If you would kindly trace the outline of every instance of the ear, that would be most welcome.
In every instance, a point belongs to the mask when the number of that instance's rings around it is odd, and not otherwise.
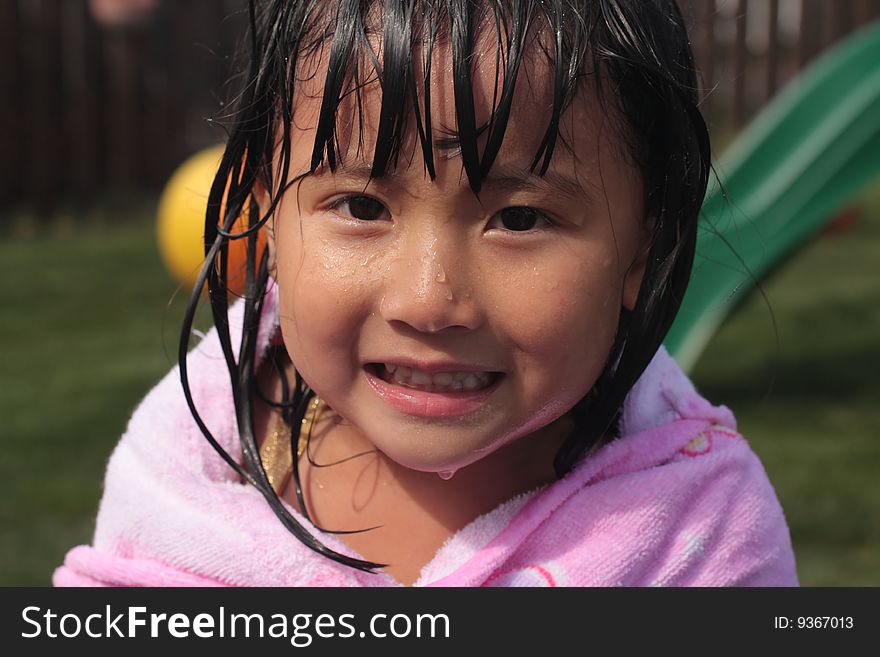
[[[266,247],[268,251],[268,269],[270,274],[274,279],[276,276],[276,255],[275,236],[274,213],[268,220],[263,229],[267,240]],[[257,203],[261,214],[265,213],[271,205],[270,201],[269,194],[262,180],[259,177],[255,182],[252,188],[252,194]]]
[[[641,240],[638,252],[635,259],[626,272],[623,285],[622,306],[629,311],[633,311],[636,305],[639,293],[644,276],[651,247],[650,231],[646,230]],[[653,228],[654,220],[651,220],[648,225]]]

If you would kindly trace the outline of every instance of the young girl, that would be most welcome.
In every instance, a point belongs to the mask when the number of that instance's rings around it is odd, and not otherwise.
[[[660,346],[687,286],[709,166],[708,134],[696,104],[696,81],[687,35],[673,0],[271,0],[251,2],[250,61],[205,220],[207,257],[182,333],[180,365],[142,403],[110,461],[93,546],[73,549],[55,575],[55,584],[173,584],[382,586],[399,585],[796,585],[788,528],[772,488],[728,410],[704,401]],[[242,238],[249,248],[243,298],[230,304],[228,248]],[[188,354],[193,314],[205,284],[216,327]]]

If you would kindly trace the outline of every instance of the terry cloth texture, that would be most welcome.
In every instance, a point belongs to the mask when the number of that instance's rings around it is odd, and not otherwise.
[[[625,400],[621,436],[584,461],[562,480],[504,503],[454,534],[423,569],[416,586],[662,586],[797,585],[794,557],[784,515],[760,461],[737,432],[731,411],[705,401],[662,348]],[[186,407],[176,367],[152,390],[136,410],[109,463],[92,546],[73,547],[52,578],[57,586],[400,586],[390,575],[359,572],[315,554],[286,531],[256,489],[243,484],[207,443]],[[215,437],[234,458],[241,459],[227,370],[213,329],[188,356],[195,404]],[[277,295],[273,286],[264,304],[258,353],[263,354],[277,327]],[[330,549],[358,556],[335,537],[312,530]],[[240,326],[243,307],[240,303],[230,311],[230,326]]]

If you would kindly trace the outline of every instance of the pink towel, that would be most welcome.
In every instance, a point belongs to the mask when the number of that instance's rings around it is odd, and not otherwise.
[[[703,400],[666,352],[661,350],[628,396],[623,412],[623,436],[584,461],[564,479],[505,503],[454,534],[423,569],[416,586],[643,586],[797,585],[794,559],[784,515],[760,462],[736,430],[732,413]],[[176,368],[142,402],[109,462],[93,545],[73,548],[52,578],[58,586],[213,586],[399,586],[390,576],[356,571],[321,557],[301,544],[283,528],[258,492],[240,482],[206,442],[187,411]],[[213,330],[191,353],[189,364],[196,402],[209,428],[234,458],[240,458],[225,365]],[[259,352],[263,352],[278,323],[274,288],[266,303]],[[313,531],[328,547],[358,556],[336,538]],[[242,305],[231,311],[231,326],[239,325]]]

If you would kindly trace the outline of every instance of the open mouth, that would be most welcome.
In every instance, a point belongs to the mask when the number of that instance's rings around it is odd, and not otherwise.
[[[478,371],[449,371],[430,373],[408,367],[385,363],[368,363],[365,367],[370,373],[388,383],[416,390],[439,393],[471,392],[483,390],[490,387],[504,375],[500,372]]]

